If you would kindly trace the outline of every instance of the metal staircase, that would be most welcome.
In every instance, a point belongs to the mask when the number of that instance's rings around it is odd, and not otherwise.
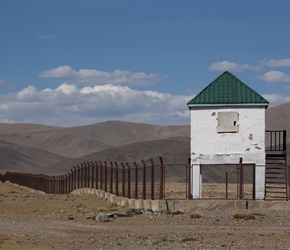
[[[286,129],[281,131],[266,131],[266,162],[265,185],[265,199],[284,199],[288,200],[288,170],[286,156]]]

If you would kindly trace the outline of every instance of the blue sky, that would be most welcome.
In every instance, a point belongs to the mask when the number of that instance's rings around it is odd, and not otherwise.
[[[60,126],[71,126],[95,123],[110,120],[122,120],[164,125],[189,124],[189,112],[186,103],[223,72],[228,70],[267,99],[271,106],[290,102],[290,34],[289,30],[290,16],[290,1],[114,1],[0,1],[0,123],[33,123]]]

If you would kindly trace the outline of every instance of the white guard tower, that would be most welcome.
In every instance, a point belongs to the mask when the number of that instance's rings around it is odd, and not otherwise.
[[[243,158],[243,164],[255,164],[255,199],[265,199],[265,163],[266,159],[265,150],[265,110],[269,104],[268,101],[229,72],[226,71],[211,83],[194,98],[187,103],[191,113],[191,151],[192,185],[191,190],[192,194],[192,198],[201,198],[201,189],[202,185],[201,166],[204,164],[208,165],[227,164],[238,164],[240,159]]]

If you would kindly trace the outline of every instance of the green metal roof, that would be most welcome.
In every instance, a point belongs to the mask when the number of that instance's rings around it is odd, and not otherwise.
[[[251,104],[268,106],[269,102],[264,98],[248,86],[241,81],[235,76],[229,72],[226,71],[217,78],[204,89],[195,97],[186,104],[189,106],[199,106],[208,105],[206,106],[215,105],[231,105],[229,104],[238,105],[247,105]]]

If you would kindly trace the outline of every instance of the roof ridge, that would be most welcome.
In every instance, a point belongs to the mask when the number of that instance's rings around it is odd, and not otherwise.
[[[208,85],[196,96],[192,100],[187,103],[187,105],[207,105],[216,104],[220,105],[225,104],[236,104],[234,105],[240,104],[244,105],[255,104],[260,104],[268,106],[269,102],[263,97],[250,87],[243,82],[229,71],[225,71],[214,80]]]

